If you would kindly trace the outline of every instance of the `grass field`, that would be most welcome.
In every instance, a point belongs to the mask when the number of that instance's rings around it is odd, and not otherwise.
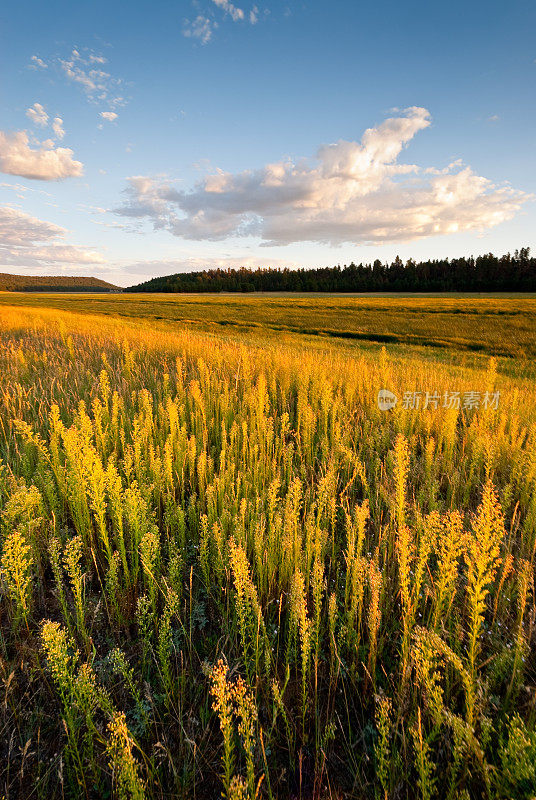
[[[267,334],[295,334],[342,339],[348,341],[411,345],[441,348],[450,351],[530,358],[536,356],[536,297],[529,295],[498,296],[494,297],[443,295],[428,297],[400,295],[389,296],[293,295],[153,295],[149,294],[87,295],[0,293],[0,304],[31,306],[148,320],[158,323],[195,327],[217,331],[223,328],[231,331]]]
[[[0,672],[0,794],[8,798],[127,798],[332,799],[534,798],[536,790],[536,675],[534,566],[536,549],[536,382],[533,365],[536,303],[535,298],[213,297],[1,295],[0,300],[0,533],[1,537]],[[381,388],[401,398],[393,410],[381,411],[376,400]],[[406,392],[419,392],[420,408],[405,407]]]

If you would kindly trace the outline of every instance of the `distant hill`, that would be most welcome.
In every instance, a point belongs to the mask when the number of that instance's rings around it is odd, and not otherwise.
[[[372,264],[360,264],[308,269],[267,269],[263,268],[217,269],[158,277],[124,290],[130,292],[316,292],[412,292],[536,292],[536,258],[530,256],[529,248],[522,249],[498,257],[490,253],[476,257],[432,260],[417,262],[410,259],[405,264],[398,256],[391,264],[377,260]]]
[[[25,276],[0,273],[0,291],[8,291],[75,292],[99,292],[120,291],[119,287],[97,278],[91,277],[51,276]]]

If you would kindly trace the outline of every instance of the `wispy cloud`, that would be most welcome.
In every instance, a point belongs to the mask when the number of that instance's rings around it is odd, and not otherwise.
[[[99,116],[104,120],[109,122],[113,122],[114,121],[118,118],[118,114],[116,112],[110,111],[103,111],[105,112],[100,112]]]
[[[198,39],[203,44],[207,44],[212,39],[213,31],[218,27],[216,22],[202,15],[198,15],[193,21],[186,19],[184,20],[182,32],[185,37]]]
[[[123,79],[114,77],[105,67],[108,62],[104,56],[89,49],[81,49],[73,48],[70,54],[66,58],[54,57],[47,61],[35,55],[31,57],[30,67],[34,69],[47,69],[51,67],[58,71],[68,81],[79,87],[91,103],[104,105],[111,109],[116,109],[125,105],[127,101],[124,95],[124,89],[125,85]]]
[[[198,39],[202,44],[207,44],[212,40],[214,32],[218,27],[218,22],[214,19],[213,15],[207,16],[209,12],[199,14],[192,20],[186,18],[183,22],[183,27],[182,32],[185,37]],[[258,22],[259,14],[258,6],[253,6],[249,12],[235,5],[229,0],[212,0],[212,3],[227,16],[231,18],[234,22],[249,22],[252,26]]]
[[[27,131],[17,131],[11,133],[0,131],[0,172],[31,179],[50,181],[62,180],[68,177],[76,177],[83,174],[83,164],[73,158],[73,152],[70,148],[56,147],[50,138],[38,144],[36,148],[31,148]]]
[[[33,55],[30,60],[29,68],[34,70],[39,69],[48,69],[48,64],[39,57],[35,55]]]
[[[18,183],[14,183],[5,181],[7,182],[0,182],[0,188],[12,190],[19,199],[25,199],[27,193],[43,195],[45,197],[52,197],[51,193],[43,189],[32,187]]]
[[[360,141],[341,141],[320,147],[315,162],[286,160],[238,173],[219,171],[207,176],[189,191],[176,189],[169,182],[145,176],[130,177],[125,203],[116,212],[121,215],[151,222],[155,229],[166,229],[176,236],[194,240],[221,240],[231,237],[258,236],[266,246],[308,241],[338,245],[346,242],[357,244],[407,241],[464,231],[487,229],[513,217],[530,196],[507,186],[497,186],[458,161],[442,169],[425,169],[413,164],[399,163],[399,156],[415,135],[430,125],[430,114],[425,108],[411,107],[377,126],[366,130]]]
[[[244,20],[245,16],[243,9],[235,6],[228,0],[212,0],[213,3],[231,17],[235,22],[237,21]]]
[[[59,59],[59,64],[65,75],[69,80],[79,85],[90,100],[94,102],[105,102],[111,107],[118,107],[125,104],[125,99],[122,93],[122,79],[113,77],[111,73],[101,68],[108,62],[103,56],[92,52],[84,55],[74,48],[69,58],[65,59]]]
[[[82,267],[88,264],[104,264],[106,259],[97,250],[78,247],[64,242],[66,232],[63,228],[48,222],[40,220],[10,206],[0,207],[0,264],[25,268],[44,267],[57,264],[68,264],[71,268]]]
[[[49,124],[50,118],[44,106],[36,102],[33,106],[27,109],[26,115],[36,126],[45,127]],[[63,119],[58,116],[55,116],[50,124],[54,135],[59,140],[63,139],[65,135],[65,131],[63,127]]]
[[[63,139],[65,135],[65,131],[63,127],[63,120],[59,117],[54,117],[52,124],[52,128],[55,135],[59,140]]]
[[[57,116],[50,122],[50,118],[44,106],[39,103],[35,103],[26,111],[26,115],[36,126],[45,127],[50,123],[54,135],[57,139],[62,140],[65,135],[65,131],[63,127],[63,120],[61,117]]]
[[[26,116],[36,125],[43,127],[47,125],[49,117],[45,109],[41,104],[36,102],[31,107],[27,109]]]

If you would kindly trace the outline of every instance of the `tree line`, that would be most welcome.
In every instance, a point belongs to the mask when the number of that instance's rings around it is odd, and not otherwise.
[[[0,273],[0,291],[43,292],[106,292],[115,291],[119,288],[112,284],[98,278],[77,276],[35,276]]]
[[[526,247],[499,257],[491,253],[475,257],[433,260],[417,262],[411,259],[405,263],[397,256],[391,264],[376,260],[371,264],[357,264],[320,268],[279,269],[265,268],[213,269],[154,278],[125,290],[135,292],[447,292],[536,292],[536,258],[530,256],[530,249]]]

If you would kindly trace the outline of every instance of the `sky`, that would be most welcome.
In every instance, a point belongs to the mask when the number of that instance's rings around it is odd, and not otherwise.
[[[403,258],[422,259],[505,252],[536,244],[536,47],[534,43],[536,4],[527,1],[495,2],[350,1],[208,0],[74,2],[10,0],[0,8],[0,271],[17,274],[96,276],[125,287],[159,275],[223,266],[312,267]]]

